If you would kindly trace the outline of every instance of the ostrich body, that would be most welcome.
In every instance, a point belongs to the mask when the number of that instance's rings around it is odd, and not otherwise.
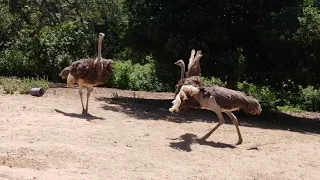
[[[258,101],[252,97],[248,96],[242,92],[214,85],[215,86],[204,86],[201,82],[200,77],[193,76],[186,79],[184,84],[172,102],[172,107],[168,110],[171,112],[179,112],[180,107],[183,102],[188,100],[188,96],[195,98],[200,106],[195,108],[206,109],[212,111],[216,113],[219,119],[219,123],[209,132],[200,139],[205,141],[215,130],[225,122],[222,113],[223,112],[228,115],[233,122],[236,127],[237,132],[238,136],[238,141],[235,145],[241,144],[243,141],[238,124],[237,117],[231,112],[236,110],[243,109],[247,113],[254,115],[259,115],[262,110],[260,105]]]
[[[71,86],[75,83],[78,83],[79,87],[79,94],[81,99],[82,107],[82,115],[88,115],[88,103],[90,95],[93,90],[93,87],[104,84],[106,79],[110,77],[112,73],[114,68],[112,59],[108,59],[102,58],[101,49],[102,41],[104,37],[104,33],[99,33],[98,44],[98,58],[86,58],[75,61],[69,66],[63,69],[59,75],[63,79],[67,78],[67,85]],[[83,93],[82,91],[84,87],[87,87],[87,101],[86,108],[84,108],[83,97]]]

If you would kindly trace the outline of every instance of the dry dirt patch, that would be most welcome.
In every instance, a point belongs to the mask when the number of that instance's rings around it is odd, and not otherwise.
[[[195,137],[203,135],[213,127],[217,120],[216,114],[205,111],[193,111],[171,115],[168,110],[173,93],[155,93],[124,91],[115,89],[101,88],[95,89],[89,103],[89,111],[93,116],[87,119],[80,115],[81,107],[78,90],[69,88],[55,88],[50,90],[42,97],[35,97],[28,95],[0,95],[0,133],[0,179],[147,179],[315,179],[320,178],[320,140],[318,124],[306,124],[304,128],[290,124],[276,124],[271,121],[265,121],[256,117],[249,119],[245,116],[239,117],[240,127],[244,140],[243,144],[236,146],[237,136],[235,128],[227,118],[227,124],[222,126],[204,143],[196,142]],[[114,99],[116,91],[118,99]]]

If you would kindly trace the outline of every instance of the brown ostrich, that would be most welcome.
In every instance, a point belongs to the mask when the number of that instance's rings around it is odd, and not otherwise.
[[[88,115],[88,103],[90,95],[93,90],[93,87],[104,84],[106,80],[110,77],[114,69],[113,64],[113,59],[108,59],[102,58],[101,51],[102,42],[104,37],[104,33],[99,33],[98,44],[98,58],[87,58],[78,60],[74,62],[69,66],[63,69],[59,75],[63,79],[67,78],[67,85],[72,87],[74,83],[78,83],[79,87],[79,92],[81,100],[82,106],[82,115]],[[83,98],[83,94],[82,90],[84,86],[87,87],[87,101],[86,108],[84,108]]]
[[[189,101],[188,96],[193,97],[200,104],[197,108],[210,110],[216,113],[219,119],[219,123],[209,132],[200,139],[204,141],[221,125],[225,123],[222,113],[223,112],[228,115],[233,122],[236,128],[238,135],[238,141],[235,145],[240,145],[243,141],[238,124],[237,117],[231,112],[242,108],[246,112],[255,115],[259,115],[262,111],[261,107],[259,103],[255,98],[248,96],[242,92],[214,85],[215,86],[203,86],[200,77],[194,76],[186,79],[175,98],[172,102],[172,107],[168,109],[171,112],[179,112],[181,104],[185,101]]]

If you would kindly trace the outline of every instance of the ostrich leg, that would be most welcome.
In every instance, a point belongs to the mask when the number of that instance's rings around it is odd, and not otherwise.
[[[88,107],[89,99],[90,95],[93,90],[93,87],[87,87],[87,100],[85,114],[88,115]]]
[[[79,92],[82,105],[82,115],[86,114],[85,113],[85,111],[83,101],[83,91],[82,93],[83,86],[79,85]]]
[[[219,111],[214,111],[217,115],[219,119],[219,123],[209,132],[201,138],[199,139],[203,141],[204,141],[219,127],[223,124],[224,124],[224,119],[222,113]]]
[[[233,122],[236,127],[236,128],[238,135],[238,142],[235,144],[237,145],[241,144],[243,141],[240,131],[239,127],[238,126],[238,122],[236,116],[231,112],[225,112]]]

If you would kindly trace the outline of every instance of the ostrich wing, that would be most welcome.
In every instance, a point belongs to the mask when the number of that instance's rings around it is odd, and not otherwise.
[[[78,78],[84,79],[87,75],[87,73],[89,69],[88,67],[91,65],[94,60],[95,59],[88,58],[86,59],[81,59],[73,62],[70,66],[70,72],[72,76],[76,79],[80,79]]]
[[[191,67],[194,65],[194,61],[195,55],[196,54],[195,49],[192,49],[191,52],[188,65],[188,71],[190,68]]]
[[[200,50],[198,50],[194,58],[191,58],[190,56],[188,67],[187,77],[195,76],[199,76],[201,75],[201,71],[200,60],[203,55],[202,56],[202,51]]]

